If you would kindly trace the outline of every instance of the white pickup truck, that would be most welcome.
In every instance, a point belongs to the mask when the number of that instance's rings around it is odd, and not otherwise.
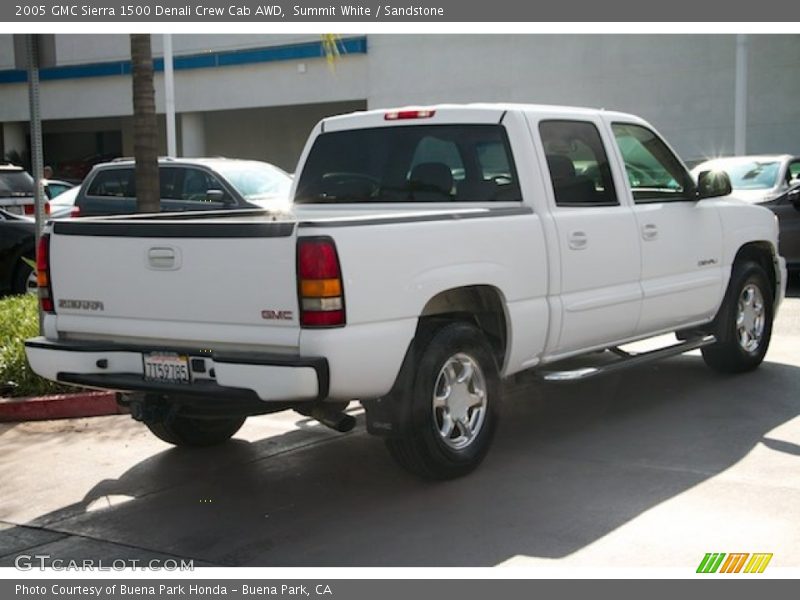
[[[679,159],[648,123],[634,116],[610,111],[544,106],[495,104],[379,110],[326,118],[316,126],[302,154],[286,211],[211,212],[108,217],[49,223],[38,252],[40,302],[44,311],[43,336],[26,342],[29,362],[38,374],[59,382],[120,391],[120,400],[161,439],[177,445],[210,445],[230,439],[248,416],[293,408],[341,431],[353,427],[353,418],[343,410],[352,399],[364,404],[368,431],[385,437],[390,454],[404,467],[426,478],[451,478],[467,473],[484,458],[498,421],[501,379],[531,368],[550,381],[571,381],[699,348],[710,367],[729,373],[757,368],[767,351],[774,315],[785,293],[785,262],[777,253],[777,222],[771,211],[724,198],[731,191],[727,176],[704,172],[696,185]],[[618,345],[674,331],[676,343],[644,354],[625,354]],[[561,359],[613,348],[619,359],[573,370],[557,364]]]

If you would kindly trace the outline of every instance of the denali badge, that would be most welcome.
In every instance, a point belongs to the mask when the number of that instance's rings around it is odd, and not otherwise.
[[[104,306],[102,302],[93,300],[83,300],[61,299],[58,302],[58,307],[60,308],[78,310],[104,311]]]
[[[293,311],[285,310],[262,310],[261,313],[262,319],[269,320],[293,320]]]
[[[717,260],[713,258],[708,258],[710,259],[703,259],[697,262],[698,266],[699,267],[708,266],[717,264]]]

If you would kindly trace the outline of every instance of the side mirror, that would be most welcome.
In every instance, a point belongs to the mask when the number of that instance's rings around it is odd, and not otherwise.
[[[704,171],[698,174],[697,189],[697,198],[700,199],[726,196],[732,193],[732,186],[727,173],[720,171]]]
[[[206,200],[209,202],[224,203],[222,204],[228,205],[233,203],[232,199],[226,195],[224,191],[216,189],[209,189],[206,193]]]

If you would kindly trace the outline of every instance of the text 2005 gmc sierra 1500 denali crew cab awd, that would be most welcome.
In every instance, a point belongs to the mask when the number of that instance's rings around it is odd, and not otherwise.
[[[727,176],[704,172],[696,185],[677,156],[645,121],[627,114],[595,110],[523,105],[446,106],[370,111],[323,119],[315,128],[301,156],[290,207],[283,213],[256,211],[99,218],[49,223],[38,252],[43,336],[26,342],[32,369],[51,380],[125,392],[121,399],[159,438],[178,445],[211,445],[232,437],[248,416],[292,408],[342,431],[352,427],[352,417],[342,411],[351,399],[364,403],[368,431],[383,436],[392,455],[403,467],[428,478],[458,477],[474,468],[486,454],[497,423],[501,378],[532,368],[548,380],[574,380],[700,347],[709,366],[730,373],[757,368],[768,349],[773,318],[785,291],[785,263],[777,253],[777,220],[768,210],[724,198],[731,190]],[[675,345],[576,370],[559,369],[558,360],[665,333],[677,332]]]

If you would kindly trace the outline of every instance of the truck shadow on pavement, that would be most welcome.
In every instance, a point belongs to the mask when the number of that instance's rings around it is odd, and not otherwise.
[[[759,444],[780,453],[799,457],[799,446],[776,438],[769,432],[799,415],[800,399],[796,392],[800,374],[798,367],[768,361],[755,373],[727,378],[709,371],[698,356],[683,356],[595,381],[559,386],[541,384],[530,378],[508,385],[502,423],[487,460],[472,476],[438,484],[419,481],[394,466],[379,440],[366,434],[362,426],[344,437],[313,426],[251,443],[236,439],[219,448],[192,451],[171,448],[144,460],[117,479],[99,482],[81,502],[41,517],[28,525],[125,545],[126,555],[154,553],[191,558],[208,564],[247,566],[492,566],[519,555],[556,559],[574,553],[652,508],[704,482],[737,463]],[[100,498],[131,497],[130,501],[87,512]],[[0,539],[16,532],[0,530]]]

